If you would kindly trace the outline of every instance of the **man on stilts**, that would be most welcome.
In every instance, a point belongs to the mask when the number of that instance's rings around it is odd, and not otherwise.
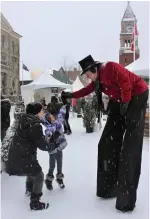
[[[62,98],[78,98],[86,96],[95,91],[99,105],[98,109],[103,111],[102,96],[102,92],[106,94],[110,99],[108,106],[109,112],[107,121],[98,145],[98,155],[97,178],[97,197],[108,198],[116,197],[116,209],[124,212],[133,210],[136,202],[136,194],[140,176],[141,166],[142,147],[143,143],[144,127],[146,107],[148,98],[148,86],[141,77],[129,71],[119,64],[114,62],[101,63],[96,61],[90,55],[79,62],[80,65],[83,70],[81,75],[85,74],[92,82],[86,87],[73,93],[65,92],[67,93],[62,93]]]

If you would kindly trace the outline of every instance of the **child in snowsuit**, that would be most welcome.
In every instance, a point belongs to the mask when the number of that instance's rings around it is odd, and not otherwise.
[[[49,170],[47,176],[46,174],[46,179],[45,181],[47,189],[51,190],[53,189],[52,182],[54,178],[53,171],[54,173],[55,165],[56,160],[57,162],[57,169],[56,180],[62,189],[63,188],[65,187],[63,181],[64,175],[62,172],[62,168],[63,154],[62,150],[67,146],[67,142],[64,135],[62,126],[64,121],[66,112],[66,108],[65,106],[61,107],[60,111],[58,111],[58,106],[57,109],[52,105],[54,104],[49,104],[48,110],[49,112],[43,115],[42,120],[42,121],[46,128],[45,133],[47,140],[48,138],[50,150],[49,155]]]

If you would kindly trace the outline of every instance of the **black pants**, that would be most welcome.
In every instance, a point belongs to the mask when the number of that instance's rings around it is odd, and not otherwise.
[[[68,119],[65,119],[64,124],[64,132],[67,133],[69,132],[70,134],[72,132],[70,126]]]
[[[41,194],[42,192],[44,177],[44,175],[42,171],[40,172],[35,176],[30,176],[32,175],[27,176],[26,181],[26,190],[27,190],[35,194]]]
[[[120,104],[110,101],[109,106],[110,112],[104,129],[100,140],[98,146],[98,157],[97,180],[97,196],[105,198],[113,197],[117,197],[116,204],[116,208],[120,210],[124,210],[126,208],[134,208],[136,200],[136,193],[139,181],[141,166],[142,147],[143,143],[144,128],[146,107],[148,98],[148,90],[142,94],[134,97],[133,96],[130,102],[127,112],[125,116],[120,115]]]

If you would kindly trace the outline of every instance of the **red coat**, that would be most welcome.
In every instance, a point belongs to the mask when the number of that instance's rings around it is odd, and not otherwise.
[[[130,101],[132,96],[138,95],[142,93],[148,89],[148,87],[145,81],[139,76],[138,76],[132,72],[129,71],[121,65],[117,63],[113,62],[107,62],[105,65],[105,63],[101,66],[100,71],[99,77],[101,84],[102,92],[109,96],[109,98],[114,100],[115,101],[121,102],[125,103]],[[91,93],[95,90],[94,86],[94,82],[91,82],[87,87],[83,88],[78,91],[74,92],[74,98],[78,98],[83,97],[90,94]]]

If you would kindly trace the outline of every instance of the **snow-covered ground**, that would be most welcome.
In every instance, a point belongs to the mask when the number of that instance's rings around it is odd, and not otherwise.
[[[138,192],[137,208],[131,213],[125,213],[118,212],[115,208],[115,199],[105,200],[96,197],[96,182],[97,160],[97,146],[101,133],[101,131],[90,134],[86,134],[82,124],[82,119],[76,118],[71,118],[70,121],[73,132],[71,136],[67,136],[68,146],[64,151],[64,161],[63,170],[65,177],[64,181],[66,186],[66,188],[62,191],[54,181],[54,191],[48,191],[44,184],[43,192],[44,194],[42,200],[50,202],[50,208],[44,211],[32,212],[29,209],[29,198],[25,197],[24,193],[25,189],[25,177],[11,177],[4,173],[2,173],[1,180],[1,219],[28,219],[32,218],[37,219],[85,219],[122,219],[130,217],[130,219],[148,219],[149,213],[149,165],[148,161],[149,149],[149,143],[147,138],[144,139],[142,170]],[[47,152],[38,151],[38,158],[45,174],[47,173],[48,169],[49,156]]]

